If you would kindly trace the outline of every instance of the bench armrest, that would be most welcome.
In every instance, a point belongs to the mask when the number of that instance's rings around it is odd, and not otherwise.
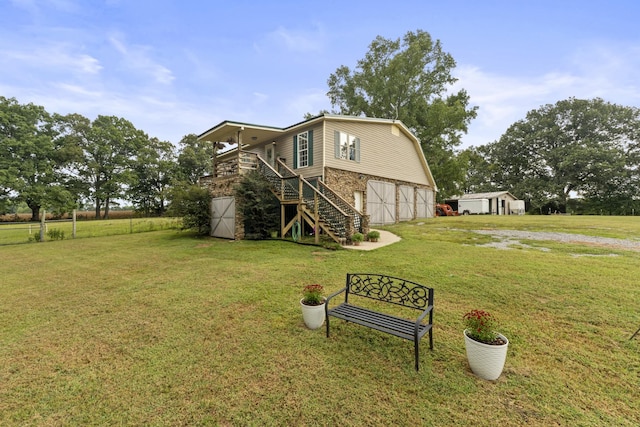
[[[414,332],[415,336],[417,336],[419,327],[426,316],[431,313],[433,309],[433,305],[429,305],[422,313],[417,319],[415,323],[415,328]]]
[[[340,294],[345,292],[347,288],[345,287],[329,295],[326,299],[326,305],[328,306],[329,301],[336,296]]]
[[[347,288],[345,287],[329,295],[326,299],[324,307],[325,309],[325,318],[327,322],[327,338],[329,335],[329,324],[328,319],[329,301],[336,296],[341,294],[345,292]]]

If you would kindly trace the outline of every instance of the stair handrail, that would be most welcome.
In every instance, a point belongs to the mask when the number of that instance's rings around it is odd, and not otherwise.
[[[341,211],[347,215],[353,216],[354,226],[354,231],[363,232],[363,219],[364,215],[355,208],[333,190],[320,180],[318,182],[322,188],[327,190],[334,199],[334,200],[328,197],[321,191],[318,192],[327,199]],[[284,170],[287,175],[294,177],[299,176],[292,170],[288,166],[278,158],[278,170]]]
[[[278,171],[258,155],[259,165],[257,169],[280,191],[282,199],[287,199],[286,191],[287,189],[296,195],[297,199],[304,200],[306,204],[316,203],[321,204],[333,211],[336,216],[341,217],[336,219],[337,223],[331,224],[331,215],[322,215],[328,224],[330,223],[340,237],[347,237],[352,228],[348,226],[353,220],[353,216],[348,214],[339,206],[326,196],[316,187],[310,183],[303,177],[297,174],[278,158]],[[312,192],[313,197],[305,197],[306,190]],[[280,183],[275,182],[275,177],[279,177]],[[303,194],[299,193],[301,188]]]
[[[318,196],[324,199],[344,216],[349,216],[346,212],[333,202],[315,187],[304,178],[297,174],[291,169],[283,162],[279,158],[278,161],[279,166],[283,168],[288,176],[283,175],[279,173],[284,179],[291,178],[297,178],[302,180],[305,185],[311,187],[312,190],[318,194]],[[262,160],[259,156],[257,157]]]
[[[278,169],[279,173],[284,177],[295,177],[300,176],[297,174],[290,168],[279,158],[277,159]],[[284,170],[285,174],[282,174],[281,170]]]
[[[274,187],[279,187],[276,184],[276,179],[278,180],[277,184],[279,184],[283,177],[280,173],[267,162],[258,155],[256,155],[258,160],[256,170],[258,170],[263,177],[264,177],[274,185]],[[267,167],[267,170],[262,170]]]
[[[342,209],[352,214],[354,218],[354,226],[356,231],[362,232],[362,228],[363,220],[364,215],[354,207],[341,196],[328,186],[321,180],[317,180],[318,184],[322,189],[321,193],[325,195],[324,191],[328,192],[334,200],[331,200]]]

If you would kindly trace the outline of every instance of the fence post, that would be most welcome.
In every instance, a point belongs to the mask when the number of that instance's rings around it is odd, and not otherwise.
[[[75,239],[76,235],[76,212],[77,212],[75,208],[72,213],[72,238]]]
[[[44,210],[42,210],[41,218],[40,231],[40,242],[44,242],[45,240],[44,235],[45,237],[45,223],[46,211]]]

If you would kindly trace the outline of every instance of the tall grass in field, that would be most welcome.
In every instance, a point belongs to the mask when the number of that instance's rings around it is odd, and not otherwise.
[[[495,239],[472,230],[499,228],[549,230],[640,239],[637,218],[583,217],[462,217],[431,219],[385,227],[403,238],[398,243],[372,251],[329,250],[281,241],[230,241],[196,237],[173,230],[0,247],[0,425],[375,425],[640,426],[640,337],[628,340],[640,324],[640,252],[613,247],[549,242],[503,250],[481,246]],[[334,319],[329,340],[322,330],[305,329],[299,306],[303,285],[319,282],[328,294],[343,287],[346,272],[372,272],[402,277],[435,288],[434,351],[422,342],[420,372],[414,371],[412,342]],[[511,340],[504,374],[496,382],[481,381],[471,373],[465,358],[462,315],[472,307],[490,311],[498,320],[500,331]]]

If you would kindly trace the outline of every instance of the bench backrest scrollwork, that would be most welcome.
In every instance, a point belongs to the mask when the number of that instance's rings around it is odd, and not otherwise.
[[[348,303],[349,294],[387,302],[414,309],[423,310],[433,303],[433,289],[407,280],[395,277],[377,274],[367,274],[360,273],[356,274],[347,274],[346,285],[346,293],[345,298]]]

